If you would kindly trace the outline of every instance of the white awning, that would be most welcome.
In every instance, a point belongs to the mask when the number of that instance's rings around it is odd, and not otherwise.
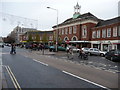
[[[68,41],[71,43],[91,43],[88,41],[84,41],[80,40],[82,41]]]

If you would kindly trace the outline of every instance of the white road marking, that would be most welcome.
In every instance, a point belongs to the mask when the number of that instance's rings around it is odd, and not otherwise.
[[[87,82],[93,84],[102,88],[104,88],[109,90],[111,89],[108,89],[108,88],[101,85],[93,82],[89,80],[85,79],[73,74],[65,71],[61,71],[64,73],[72,76],[82,80]]]
[[[22,90],[19,84],[14,75],[9,66],[4,66],[6,69],[14,85],[16,89],[17,90]]]
[[[35,61],[43,65],[47,66],[49,65],[42,62],[35,59],[32,59]]]

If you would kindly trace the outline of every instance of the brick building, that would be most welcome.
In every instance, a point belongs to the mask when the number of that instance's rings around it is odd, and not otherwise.
[[[58,25],[54,26],[53,25],[53,29],[55,34],[58,35],[58,41],[61,40],[62,40],[62,44],[63,42],[66,46],[69,42],[70,43],[76,46],[76,44],[79,48],[84,47],[94,47],[98,48],[102,50],[105,50],[117,48],[120,49],[120,16],[112,19],[106,20],[102,20],[98,18],[89,12],[84,14],[80,14],[80,8],[81,8],[77,2],[77,4],[74,8],[74,12],[73,17],[66,20],[62,23],[57,26]]]
[[[115,18],[99,22],[98,23],[93,29],[92,27],[92,32],[91,43],[91,47],[95,47],[100,49],[103,50],[108,51],[106,50],[114,49],[118,49],[116,48],[120,49],[120,17],[116,17],[118,18]]]
[[[46,43],[48,44],[49,42],[49,44],[54,42],[53,31],[29,31],[24,34],[20,36],[20,42],[28,42],[29,38],[33,39],[31,41],[33,42]]]

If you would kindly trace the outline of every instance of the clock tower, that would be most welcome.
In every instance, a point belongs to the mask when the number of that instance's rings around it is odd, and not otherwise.
[[[75,7],[74,5],[74,11],[73,18],[78,18],[76,17],[80,16],[80,11],[81,7],[78,3],[78,1]]]

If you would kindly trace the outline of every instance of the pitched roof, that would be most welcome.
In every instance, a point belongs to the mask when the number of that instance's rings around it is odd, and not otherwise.
[[[99,21],[101,19],[99,19],[95,16],[89,12],[84,14],[83,14],[79,16],[76,18],[70,18],[66,20],[62,23],[57,26],[59,26],[69,24],[76,21],[80,21],[88,19],[91,19]],[[54,29],[57,25],[54,25],[56,26],[53,26]]]
[[[109,25],[115,23],[120,23],[120,16],[112,19],[101,21],[95,26],[97,27],[107,25]]]

